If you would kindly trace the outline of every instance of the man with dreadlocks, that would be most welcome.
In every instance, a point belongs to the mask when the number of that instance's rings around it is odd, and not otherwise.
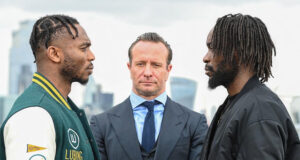
[[[0,132],[0,160],[23,160],[27,159],[31,160],[35,159],[46,160],[61,160],[65,159],[72,160],[89,160],[100,159],[97,147],[88,124],[84,111],[78,108],[68,96],[71,90],[71,83],[76,82],[83,84],[87,83],[90,74],[92,74],[93,66],[92,62],[95,58],[90,49],[91,42],[85,31],[76,19],[63,15],[49,15],[41,18],[34,24],[30,39],[30,43],[35,59],[37,67],[37,71],[33,76],[32,83],[17,99],[2,126]]]
[[[205,144],[202,151],[201,160],[273,160],[300,159],[300,143],[297,133],[290,117],[284,105],[275,93],[263,84],[271,76],[272,56],[276,54],[275,48],[265,25],[260,19],[252,16],[239,14],[234,15],[230,14],[222,17],[217,20],[216,24],[207,37],[207,42],[208,51],[203,60],[205,64],[206,73],[209,77],[209,88],[213,89],[220,85],[224,86],[229,94],[225,101],[219,108],[213,119],[207,135]]]

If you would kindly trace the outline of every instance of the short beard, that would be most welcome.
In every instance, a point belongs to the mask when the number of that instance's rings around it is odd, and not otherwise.
[[[74,63],[73,64],[71,59],[70,57],[66,55],[64,61],[64,65],[61,71],[61,75],[71,83],[76,82],[78,82],[83,85],[87,84],[87,83],[89,79],[85,79],[81,78],[77,75],[77,71],[78,72],[80,68],[78,68]]]
[[[208,70],[212,72],[212,75],[208,82],[208,85],[210,89],[214,89],[219,86],[222,85],[226,88],[232,83],[235,78],[237,74],[239,69],[237,64],[236,62],[232,62],[232,64],[230,65],[223,60],[223,61],[218,64],[216,71],[213,71],[213,69],[211,66],[207,66]]]

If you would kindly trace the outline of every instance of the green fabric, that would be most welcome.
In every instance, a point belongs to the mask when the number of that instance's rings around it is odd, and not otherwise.
[[[56,133],[56,153],[55,160],[71,159],[74,160],[88,160],[101,159],[98,151],[97,146],[93,137],[87,120],[84,111],[80,109],[68,98],[68,102],[72,110],[69,110],[67,107],[53,99],[41,86],[33,82],[16,101],[13,106],[8,116],[4,122],[1,127],[0,134],[0,159],[5,160],[5,148],[4,144],[3,133],[4,127],[8,119],[17,112],[23,109],[33,106],[38,106],[46,110],[51,116],[53,120]]]

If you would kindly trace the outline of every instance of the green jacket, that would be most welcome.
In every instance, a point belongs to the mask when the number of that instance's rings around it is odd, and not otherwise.
[[[11,110],[6,119],[2,125],[0,131],[0,160],[6,160],[3,133],[4,127],[8,119],[17,112],[23,109],[34,106],[38,106],[44,109],[49,113],[52,118],[54,124],[56,135],[56,151],[55,160],[63,160],[67,159],[78,160],[99,160],[100,156],[94,139],[87,120],[84,111],[80,109],[68,98],[67,101],[63,98],[56,88],[45,77],[38,73],[35,73],[32,80],[33,82],[15,102]]]

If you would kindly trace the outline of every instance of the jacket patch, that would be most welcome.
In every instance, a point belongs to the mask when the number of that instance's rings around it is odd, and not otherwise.
[[[70,150],[66,149],[65,154],[65,160],[83,160],[82,153],[82,151],[72,150]]]
[[[45,156],[44,156],[40,154],[35,154],[37,155],[33,155],[32,158],[31,156],[29,160],[46,160]]]
[[[27,154],[29,152],[33,152],[47,149],[48,148],[33,145],[29,144],[27,144]]]
[[[71,146],[75,149],[77,149],[79,145],[79,141],[80,142],[78,134],[73,130],[70,128],[68,130],[68,139]]]

